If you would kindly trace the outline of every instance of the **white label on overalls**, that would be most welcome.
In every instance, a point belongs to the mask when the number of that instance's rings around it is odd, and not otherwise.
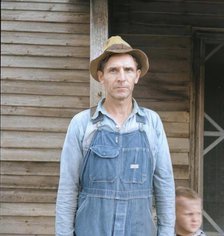
[[[130,167],[132,169],[138,169],[139,168],[139,164],[131,164]]]

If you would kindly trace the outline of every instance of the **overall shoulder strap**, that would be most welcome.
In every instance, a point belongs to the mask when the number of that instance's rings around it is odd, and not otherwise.
[[[89,135],[88,133],[90,132],[87,132],[88,128],[90,126],[95,126],[96,123],[98,123],[94,121],[98,119],[97,118],[94,120],[92,120],[92,116],[93,116],[96,110],[97,106],[93,106],[95,107],[91,107],[89,110],[89,115],[88,113],[89,117],[89,120],[88,118],[84,128],[84,134],[82,142],[82,146],[83,145],[86,143],[85,141],[87,137]],[[84,146],[83,147],[84,149]]]

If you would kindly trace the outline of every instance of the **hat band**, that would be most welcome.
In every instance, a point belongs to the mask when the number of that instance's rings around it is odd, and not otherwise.
[[[112,45],[105,50],[105,51],[116,50],[123,50],[121,49],[125,50],[128,50],[133,49],[131,47],[123,44],[114,44]]]

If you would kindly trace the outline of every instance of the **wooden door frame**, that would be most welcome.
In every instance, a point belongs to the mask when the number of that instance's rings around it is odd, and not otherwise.
[[[195,153],[193,173],[194,181],[194,187],[199,193],[203,197],[204,188],[203,181],[203,173],[204,169],[203,165],[204,161],[204,119],[205,115],[204,110],[204,99],[205,93],[204,95],[205,73],[205,65],[206,61],[216,53],[224,44],[224,30],[217,29],[219,30],[205,31],[207,32],[201,31],[196,31],[194,39],[194,64],[193,68],[195,83],[194,82],[195,100],[195,133],[195,145],[194,147]],[[206,211],[203,211],[203,215],[209,222],[218,233],[218,234],[222,235],[223,231],[209,215]],[[220,44],[207,55],[205,54],[206,44],[210,44],[208,43]]]
[[[102,51],[103,46],[108,37],[108,1],[106,0],[90,0],[90,60],[91,60],[97,57]],[[96,81],[90,76],[90,106],[95,106],[99,100],[104,94],[104,92],[101,84]]]
[[[222,40],[224,31],[223,29],[203,29],[193,29],[193,64],[193,73],[192,104],[192,124],[191,128],[192,134],[192,148],[193,150],[191,160],[191,187],[198,191],[201,196],[203,196],[203,160],[204,138],[204,95],[205,61],[206,56],[205,53],[205,45],[210,42],[218,42]]]

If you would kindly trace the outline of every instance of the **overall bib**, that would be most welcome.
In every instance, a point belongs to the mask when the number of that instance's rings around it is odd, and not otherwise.
[[[122,133],[105,130],[99,125],[92,140],[90,147],[84,159],[80,177],[81,187],[78,202],[78,208],[76,213],[75,226],[75,236],[152,236],[156,235],[156,229],[152,217],[152,187],[153,165],[153,160],[149,145],[148,139],[145,132],[142,128],[145,122],[145,118],[136,114],[136,120],[139,124],[139,128],[133,131],[126,133]],[[98,118],[97,124],[101,124]],[[104,116],[100,116],[101,121]]]

